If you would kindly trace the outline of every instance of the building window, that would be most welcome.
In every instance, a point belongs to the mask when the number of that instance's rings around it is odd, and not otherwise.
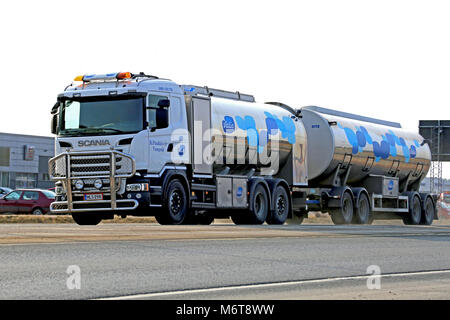
[[[0,172],[0,186],[5,187],[9,187],[9,172]]]
[[[0,147],[0,166],[9,167],[10,165],[10,148],[8,147]]]
[[[48,173],[48,163],[51,157],[47,156],[39,156],[39,162],[38,167],[39,165],[38,172],[40,173],[44,173],[44,174]],[[46,180],[50,180],[48,179],[43,179]]]
[[[33,173],[16,173],[16,188],[36,188],[37,182],[37,174]]]

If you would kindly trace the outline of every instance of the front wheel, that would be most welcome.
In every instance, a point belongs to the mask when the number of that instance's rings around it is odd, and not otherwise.
[[[164,200],[163,210],[155,216],[156,220],[161,224],[174,225],[178,225],[183,223],[187,216],[188,210],[188,199],[187,194],[185,188],[181,182],[177,179],[172,179],[169,183],[166,189],[166,196]]]
[[[73,213],[72,216],[73,220],[79,225],[96,225],[100,223],[102,219],[101,215],[93,213]]]

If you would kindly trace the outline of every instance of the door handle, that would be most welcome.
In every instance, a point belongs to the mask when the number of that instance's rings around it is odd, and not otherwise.
[[[172,152],[173,148],[173,144],[171,143],[168,145],[167,152]]]

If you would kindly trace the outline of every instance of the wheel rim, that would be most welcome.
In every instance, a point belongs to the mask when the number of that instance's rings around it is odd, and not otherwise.
[[[182,196],[180,190],[176,189],[178,190],[174,190],[170,196],[170,200],[169,198],[171,212],[175,215],[178,215],[181,211],[183,205],[183,201]]]
[[[277,214],[281,216],[284,215],[286,207],[286,200],[284,196],[283,195],[279,195],[277,199],[276,206],[276,210]]]
[[[33,214],[36,215],[42,215],[42,211],[39,209],[37,209],[33,211]]]

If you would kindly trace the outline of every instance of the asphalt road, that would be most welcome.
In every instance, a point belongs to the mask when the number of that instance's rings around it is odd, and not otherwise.
[[[240,227],[231,225],[193,226],[161,226],[153,224],[104,224],[93,227],[82,227],[71,224],[27,225],[0,225],[0,299],[81,299],[106,298],[163,299],[448,299],[450,294],[450,226],[349,226],[301,225]],[[381,271],[380,288],[369,290],[367,268],[374,265]],[[67,274],[69,266],[78,266],[80,273],[80,289],[69,289],[67,285],[68,278],[73,280],[76,274]],[[76,287],[78,281],[69,281],[69,287]]]

